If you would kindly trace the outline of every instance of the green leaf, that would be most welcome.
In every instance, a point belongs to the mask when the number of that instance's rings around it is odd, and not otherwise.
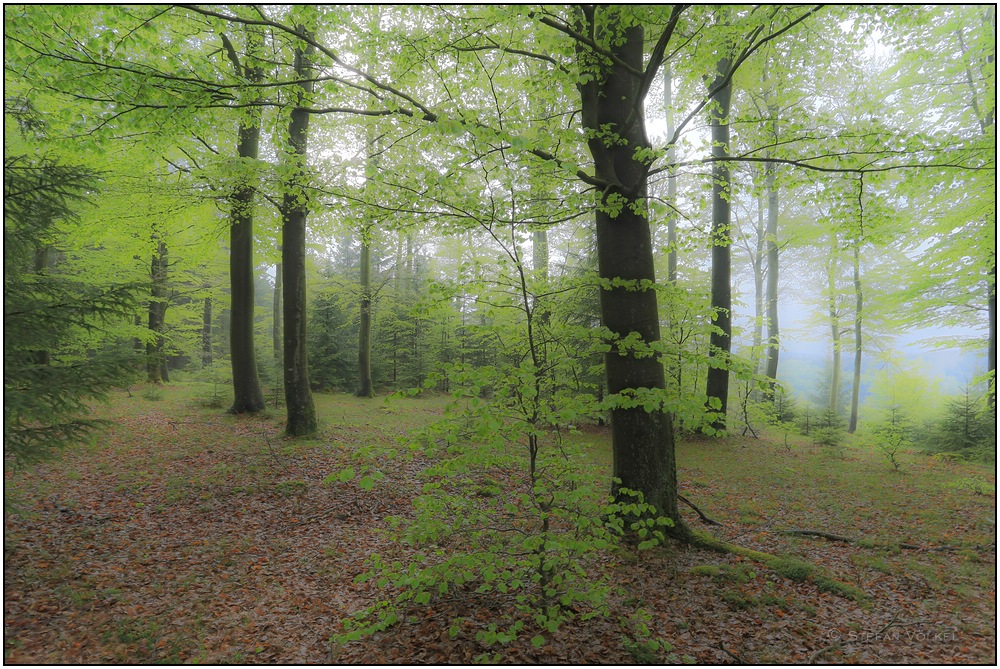
[[[374,486],[374,479],[370,476],[364,476],[359,480],[359,485],[363,490],[367,491],[371,490]]]
[[[541,635],[535,635],[531,640],[531,644],[536,648],[541,648],[545,643],[545,638]]]
[[[339,473],[339,480],[346,483],[351,480],[355,477],[355,472],[352,467],[348,467]]]

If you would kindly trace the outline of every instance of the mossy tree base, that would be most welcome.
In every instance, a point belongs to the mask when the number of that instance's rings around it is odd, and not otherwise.
[[[778,574],[799,582],[813,582],[821,591],[830,592],[846,598],[865,603],[870,597],[855,586],[832,577],[818,566],[796,557],[775,555],[735,545],[721,540],[699,531],[687,528],[688,539],[686,543],[695,547],[703,548],[722,553],[738,555],[762,564]]]

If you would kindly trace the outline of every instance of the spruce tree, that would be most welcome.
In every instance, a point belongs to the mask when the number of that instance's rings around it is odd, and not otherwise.
[[[98,175],[84,167],[62,164],[50,158],[31,158],[21,155],[4,157],[4,452],[18,465],[48,457],[57,448],[84,436],[100,422],[85,418],[88,399],[100,398],[134,372],[135,353],[131,346],[109,344],[100,351],[83,353],[73,348],[74,338],[105,323],[131,317],[137,307],[138,285],[87,285],[60,273],[47,259],[54,251],[60,226],[76,221],[76,211],[98,184]]]

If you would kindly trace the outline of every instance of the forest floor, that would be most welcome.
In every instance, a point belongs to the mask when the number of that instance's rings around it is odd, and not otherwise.
[[[479,594],[432,601],[383,633],[339,646],[330,644],[345,617],[373,602],[375,584],[353,582],[373,552],[399,556],[404,549],[386,531],[386,515],[405,514],[418,487],[413,468],[385,463],[392,475],[368,491],[325,479],[346,467],[358,445],[386,442],[441,415],[442,399],[362,400],[344,395],[316,395],[322,430],[313,440],[284,440],[282,411],[254,417],[234,417],[204,406],[212,387],[178,384],[117,394],[94,413],[111,419],[112,427],[86,445],[70,448],[57,460],[5,475],[4,552],[4,663],[71,664],[116,663],[468,663],[490,657],[506,663],[996,663],[996,477],[993,469],[905,453],[898,473],[883,457],[859,447],[821,448],[792,438],[695,440],[677,446],[682,493],[724,526],[705,526],[684,506],[688,523],[741,546],[803,558],[861,589],[868,596],[860,602],[820,589],[810,579],[795,581],[747,558],[672,544],[640,553],[616,548],[591,567],[615,582],[606,616],[567,622],[535,648],[525,633],[510,643],[486,647],[474,634],[504,612],[505,603]],[[592,441],[595,467],[609,467],[608,434],[594,427],[578,438]],[[854,544],[781,532],[791,528],[853,537]],[[464,618],[454,639],[448,629],[458,617]],[[650,613],[645,622],[634,615],[640,606]],[[648,639],[660,639],[670,646],[642,645]]]

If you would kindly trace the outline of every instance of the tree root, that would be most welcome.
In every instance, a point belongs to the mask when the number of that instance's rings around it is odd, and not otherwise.
[[[980,551],[991,550],[995,550],[995,546],[986,546],[978,545],[967,547],[949,545],[933,546],[925,546],[907,543],[875,545],[876,548],[892,548],[897,547],[904,550],[941,551],[941,552],[962,550],[964,548],[972,548]],[[843,536],[820,531],[810,530],[788,529],[779,531],[780,533],[786,534],[816,537],[834,541],[858,545],[859,540]]]
[[[689,530],[690,537],[689,544],[722,553],[733,554],[741,556],[764,565],[781,575],[786,576],[793,580],[813,582],[820,590],[834,593],[856,601],[864,601],[870,598],[866,594],[855,586],[830,576],[824,569],[798,558],[783,557],[747,548],[726,542],[696,530]]]
[[[682,495],[678,493],[676,498],[694,510],[702,521],[703,522],[710,525],[720,526],[724,526],[723,524],[708,517],[694,504]]]

